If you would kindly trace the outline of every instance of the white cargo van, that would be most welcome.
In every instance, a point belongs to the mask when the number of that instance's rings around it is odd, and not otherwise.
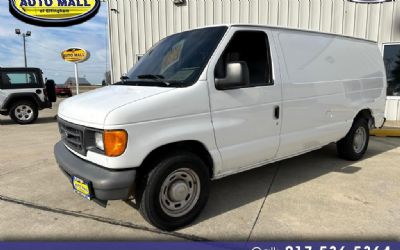
[[[62,139],[55,147],[55,156],[60,167],[70,180],[76,192],[105,206],[108,200],[136,200],[143,216],[156,227],[167,230],[172,230],[191,223],[206,204],[211,180],[254,168],[321,148],[329,143],[336,142],[339,156],[349,160],[359,160],[368,148],[369,129],[383,125],[386,87],[386,78],[382,57],[376,43],[369,41],[322,33],[272,27],[241,25],[226,25],[209,27],[187,31],[167,37],[150,49],[140,62],[114,85],[76,96],[61,103],[58,115]]]

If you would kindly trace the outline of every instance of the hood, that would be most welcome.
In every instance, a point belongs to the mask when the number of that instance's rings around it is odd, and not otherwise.
[[[103,126],[106,116],[112,111],[122,106],[166,92],[173,90],[172,88],[141,86],[109,86],[75,96],[67,99],[60,104],[58,114],[60,118],[65,119],[71,122],[87,126],[99,127]]]

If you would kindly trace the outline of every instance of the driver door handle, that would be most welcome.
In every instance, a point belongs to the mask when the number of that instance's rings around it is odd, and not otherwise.
[[[280,107],[279,106],[275,106],[274,111],[274,118],[278,120],[280,117]]]

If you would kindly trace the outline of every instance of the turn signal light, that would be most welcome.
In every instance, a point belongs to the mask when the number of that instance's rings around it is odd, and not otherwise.
[[[125,152],[127,145],[128,135],[126,131],[124,130],[112,130],[108,131],[105,131],[103,136],[104,140],[104,150],[106,155],[112,157],[116,157],[121,155]]]

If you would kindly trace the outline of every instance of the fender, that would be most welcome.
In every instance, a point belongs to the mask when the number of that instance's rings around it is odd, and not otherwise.
[[[4,102],[2,107],[0,108],[9,111],[9,108],[11,108],[11,104],[15,101],[14,100],[20,99],[19,100],[28,98],[33,99],[40,110],[44,109],[45,108],[49,108],[52,106],[50,102],[46,101],[42,102],[39,98],[35,93],[15,93],[8,95]]]

